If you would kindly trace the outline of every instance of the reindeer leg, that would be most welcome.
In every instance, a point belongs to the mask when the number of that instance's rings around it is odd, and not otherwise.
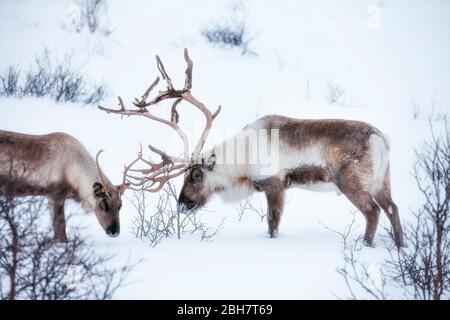
[[[343,171],[336,183],[342,192],[362,213],[366,219],[366,228],[364,238],[365,245],[372,247],[379,219],[380,212],[380,208],[373,199],[369,192],[365,190],[368,188],[362,182],[359,177],[352,174],[352,170],[349,168],[350,172]]]
[[[277,178],[272,178],[268,184],[269,179],[265,179],[265,187],[262,189],[265,193],[267,200],[267,204],[268,208],[267,212],[268,232],[273,239],[277,235],[282,213],[284,205],[284,188],[281,181]]]
[[[374,239],[379,219],[380,209],[371,196],[367,193],[350,193],[347,191],[342,190],[349,200],[362,212],[366,219],[366,228],[364,236],[364,242],[366,246],[373,247],[374,245]]]
[[[49,198],[49,203],[52,208],[52,221],[54,232],[54,239],[58,241],[58,242],[67,243],[68,239],[66,233],[66,225],[65,214],[64,210],[65,198]]]
[[[268,208],[266,217],[268,225],[268,233],[272,239],[273,238],[276,237],[280,221],[284,203],[284,186],[278,177],[270,177],[262,179],[253,181],[253,186],[257,192],[265,192],[267,200]]]
[[[372,194],[375,200],[385,213],[389,220],[393,229],[393,234],[395,243],[397,247],[405,247],[402,226],[401,226],[398,208],[392,199],[391,194],[390,173],[389,166],[385,173],[383,184],[381,190],[379,190],[373,194]]]
[[[367,184],[360,178],[364,173],[358,174],[358,168],[351,166],[342,169],[336,180],[336,184],[345,196],[359,209],[366,219],[366,230],[364,234],[364,244],[370,247],[373,247],[373,240],[375,237],[375,233],[377,229],[381,209],[374,200],[369,192]]]
[[[381,191],[374,196],[374,198],[378,204],[383,210],[388,218],[393,229],[393,234],[395,243],[397,247],[406,247],[403,239],[403,233],[400,221],[399,213],[398,208],[391,198],[390,194],[385,191]]]
[[[400,221],[399,213],[398,208],[392,199],[391,194],[389,167],[386,171],[383,184],[381,189],[373,194],[373,197],[380,207],[382,208],[389,220],[393,229],[393,234],[395,243],[397,247],[404,247],[405,245],[403,237],[403,233]]]

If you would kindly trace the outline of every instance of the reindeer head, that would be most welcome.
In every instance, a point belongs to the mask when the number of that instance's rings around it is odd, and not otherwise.
[[[121,196],[126,187],[125,182],[118,186],[112,185],[104,176],[100,168],[98,160],[99,156],[104,150],[100,150],[97,154],[96,159],[99,181],[95,182],[92,187],[95,200],[95,206],[93,209],[99,222],[109,237],[117,237],[120,233],[120,218],[119,213],[122,206]]]
[[[215,187],[214,178],[212,174],[216,160],[215,155],[211,155],[206,160],[202,158],[201,164],[196,164],[189,167],[185,172],[184,183],[178,199],[178,209],[181,211],[190,211],[195,210],[205,205],[216,189]]]

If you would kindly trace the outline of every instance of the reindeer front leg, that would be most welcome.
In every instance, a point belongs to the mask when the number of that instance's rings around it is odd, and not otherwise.
[[[284,205],[284,197],[285,183],[276,177],[272,177],[264,179],[258,180],[253,182],[255,189],[265,193],[267,201],[267,212],[268,232],[271,238],[273,238],[277,236],[282,213]]]
[[[64,208],[65,202],[65,198],[58,198],[48,197],[50,208],[51,206],[52,216],[52,221],[54,232],[54,239],[60,242],[67,243],[68,239],[66,233],[66,224]]]
[[[276,190],[266,191],[266,195],[268,207],[267,215],[269,232],[271,239],[277,236],[282,213],[284,205],[284,190],[282,189],[280,190]]]

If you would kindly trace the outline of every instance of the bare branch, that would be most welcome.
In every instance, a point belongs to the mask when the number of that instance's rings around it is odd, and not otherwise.
[[[99,150],[96,156],[96,162],[98,174],[100,178],[102,185],[102,189],[101,191],[105,193],[109,199],[111,199],[111,195],[109,193],[107,188],[108,184],[106,184],[106,181],[104,177],[101,169],[99,163],[99,155],[105,151],[102,149],[100,150]]]
[[[223,229],[224,225],[224,218],[218,226],[211,228],[204,223],[201,219],[201,211],[184,213],[178,210],[177,201],[177,192],[174,185],[169,181],[159,188],[158,200],[156,201],[155,210],[149,215],[146,198],[144,190],[136,191],[130,201],[137,211],[137,215],[133,221],[133,230],[136,237],[148,243],[153,247],[160,243],[164,238],[176,237],[180,240],[183,234],[200,234],[200,241],[209,241]]]

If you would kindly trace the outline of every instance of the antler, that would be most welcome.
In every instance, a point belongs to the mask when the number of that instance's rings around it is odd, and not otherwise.
[[[107,185],[99,164],[99,155],[105,151],[102,149],[98,151],[98,152],[96,155],[96,162],[98,174],[100,178],[103,187],[102,191],[106,194],[109,199],[111,199],[111,196],[107,188],[108,185]]]
[[[142,116],[166,125],[174,130],[181,139],[184,147],[184,153],[182,158],[169,155],[153,146],[149,145],[149,150],[161,157],[161,162],[157,163],[143,157],[142,145],[136,159],[127,166],[125,166],[121,190],[128,188],[134,190],[143,190],[151,192],[156,192],[160,190],[168,180],[183,174],[186,169],[195,161],[199,158],[201,151],[212,126],[212,122],[219,113],[221,109],[220,105],[214,114],[202,103],[195,98],[191,93],[193,63],[188,54],[187,49],[184,49],[184,57],[187,63],[185,84],[183,89],[179,90],[174,89],[171,78],[168,75],[160,58],[156,55],[157,66],[162,78],[167,84],[167,89],[164,91],[160,91],[156,97],[149,101],[147,100],[152,90],[156,87],[160,79],[158,76],[139,99],[135,98],[133,104],[136,108],[130,109],[126,108],[121,97],[118,97],[119,103],[119,109],[112,109],[99,106],[99,109],[106,112],[128,116]],[[206,124],[202,133],[196,144],[191,158],[189,155],[189,145],[187,136],[178,124],[180,118],[177,109],[177,105],[184,99],[202,112],[206,120]],[[147,108],[167,99],[176,99],[173,104],[171,110],[171,121],[152,115]],[[134,166],[138,163],[145,164],[145,168],[134,169]],[[132,172],[141,174],[139,176],[133,175]]]

